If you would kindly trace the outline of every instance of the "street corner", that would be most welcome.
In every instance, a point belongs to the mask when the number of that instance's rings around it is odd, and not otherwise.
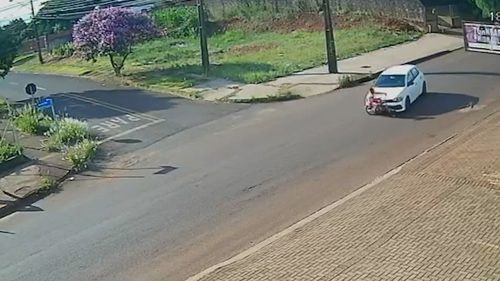
[[[118,106],[108,103],[80,96],[69,94],[54,96],[54,107],[58,115],[71,117],[86,121],[90,127],[99,137],[104,142],[127,135],[134,132],[145,129],[156,124],[163,122],[164,120],[151,115],[134,111],[130,109]]]

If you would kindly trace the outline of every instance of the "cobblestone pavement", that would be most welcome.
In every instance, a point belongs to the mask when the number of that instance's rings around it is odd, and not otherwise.
[[[494,115],[456,138],[406,165],[399,173],[339,206],[324,215],[241,260],[221,268],[201,278],[202,281],[277,280],[445,280],[500,280],[500,115]]]

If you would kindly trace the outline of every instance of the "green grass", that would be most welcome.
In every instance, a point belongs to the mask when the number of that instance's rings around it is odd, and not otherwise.
[[[87,123],[76,119],[69,118],[65,118],[53,123],[50,129],[47,133],[48,137],[47,144],[47,149],[50,151],[57,151],[61,150],[64,146],[71,146],[91,137],[90,129]]]
[[[98,143],[92,140],[84,139],[84,140],[71,147],[66,151],[66,155],[67,159],[71,162],[75,170],[80,171],[86,169],[88,165],[96,155],[98,147]]]
[[[13,119],[14,125],[20,130],[25,133],[33,135],[42,135],[47,132],[54,121],[49,117],[45,115],[32,106],[27,104],[23,109],[19,111],[17,115]]]
[[[9,113],[9,104],[8,104],[6,99],[1,97],[0,98],[0,118],[4,118],[8,117]]]
[[[2,140],[0,142],[0,163],[3,162],[4,162],[15,156],[21,155],[22,151],[20,147],[13,145]]]
[[[58,183],[56,179],[54,177],[48,176],[42,176],[40,182],[40,187],[39,192],[42,193],[47,193],[49,192],[56,187],[57,187]]]
[[[211,66],[210,76],[246,83],[258,83],[268,81],[326,63],[324,32],[303,32],[279,33],[272,32],[252,33],[234,30],[213,36],[209,40],[209,46]],[[204,80],[200,63],[199,40],[195,38],[181,39],[162,38],[136,46],[133,53],[129,58],[123,71],[125,83],[150,89],[182,92]],[[336,31],[337,54],[340,60],[381,48],[405,42],[417,38],[418,33],[395,32],[372,24]],[[57,73],[79,76],[83,75],[99,79],[112,79],[112,69],[107,58],[101,58],[96,63],[84,62],[74,58],[62,59],[40,66],[34,58],[26,62],[17,65],[17,69],[23,71]]]

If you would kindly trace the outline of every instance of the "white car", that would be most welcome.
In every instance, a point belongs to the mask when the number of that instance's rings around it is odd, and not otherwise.
[[[372,87],[375,93],[375,96],[381,98],[386,106],[391,110],[397,112],[403,112],[407,110],[413,102],[414,102],[423,94],[427,94],[427,82],[423,73],[419,70],[417,66],[409,64],[392,66],[381,73]],[[366,99],[370,96],[368,92]]]

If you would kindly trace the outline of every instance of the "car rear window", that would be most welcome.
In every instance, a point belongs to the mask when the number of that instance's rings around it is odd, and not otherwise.
[[[380,75],[375,84],[376,87],[405,87],[405,75]]]

